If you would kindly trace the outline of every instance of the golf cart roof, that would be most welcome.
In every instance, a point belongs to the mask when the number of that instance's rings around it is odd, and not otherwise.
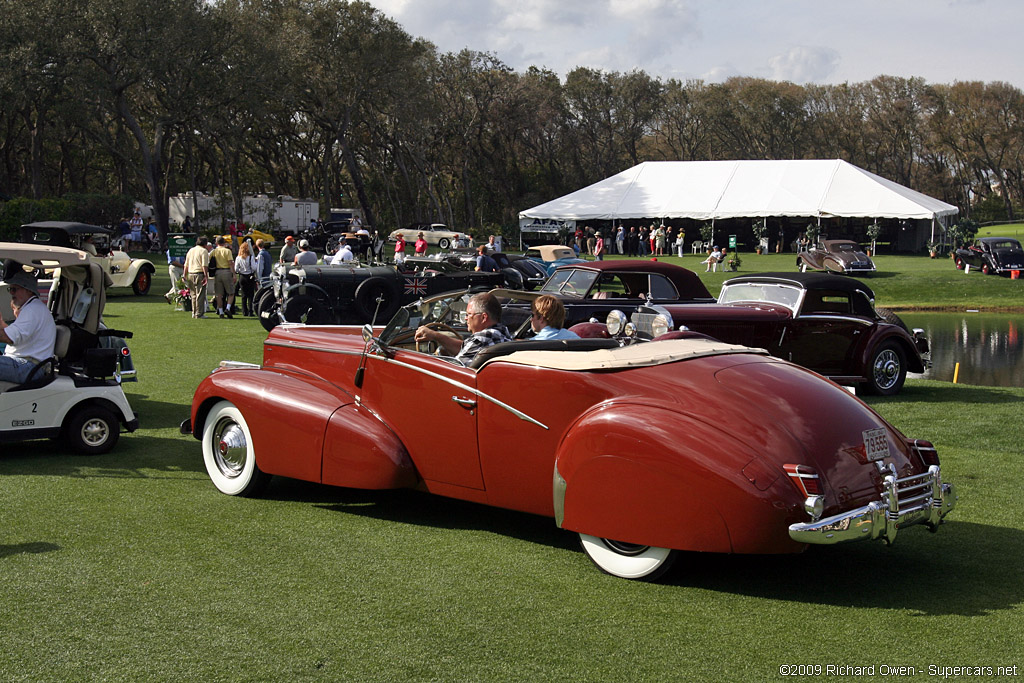
[[[0,243],[0,259],[7,260],[12,260],[19,263],[41,269],[85,264],[89,262],[89,255],[84,251],[62,247],[34,244],[8,243]]]

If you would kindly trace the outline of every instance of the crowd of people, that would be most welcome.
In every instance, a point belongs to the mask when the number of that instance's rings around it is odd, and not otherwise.
[[[571,235],[569,243],[578,254],[592,256],[599,260],[608,255],[637,256],[665,256],[674,254],[681,257],[684,255],[685,231],[680,227],[651,224],[647,226],[619,226],[611,229],[607,236],[603,232],[589,226],[578,226]]]
[[[167,250],[168,271],[171,281],[171,289],[164,295],[169,304],[175,301],[179,292],[178,283],[182,281],[189,292],[192,318],[205,318],[209,306],[208,289],[212,279],[216,313],[222,318],[233,318],[237,312],[236,300],[240,300],[242,307],[241,316],[252,317],[256,315],[253,298],[260,285],[269,283],[272,269],[272,256],[264,240],[242,240],[237,253],[231,251],[227,238],[219,236],[213,243],[205,236],[201,236],[183,258],[171,249]]]

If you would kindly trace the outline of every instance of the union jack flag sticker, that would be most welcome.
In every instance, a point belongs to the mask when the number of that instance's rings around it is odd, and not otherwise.
[[[419,295],[427,294],[427,278],[411,276],[404,277],[404,292],[408,294]]]

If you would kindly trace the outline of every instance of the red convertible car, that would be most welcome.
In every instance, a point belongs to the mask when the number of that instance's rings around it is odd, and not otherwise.
[[[468,296],[446,295],[406,306],[384,327],[278,325],[265,340],[263,365],[225,362],[200,383],[181,431],[201,441],[206,470],[217,488],[228,495],[255,495],[271,475],[364,489],[412,488],[463,500],[552,517],[560,528],[579,534],[584,551],[601,570],[619,577],[654,579],[683,551],[731,553],[795,553],[810,545],[869,539],[893,540],[906,527],[921,523],[935,529],[956,504],[955,488],[942,480],[936,449],[929,442],[907,438],[849,392],[810,371],[759,351],[676,330],[662,340],[621,343],[614,339],[504,342],[485,349],[468,365],[415,346],[414,331],[423,324],[463,337]]]

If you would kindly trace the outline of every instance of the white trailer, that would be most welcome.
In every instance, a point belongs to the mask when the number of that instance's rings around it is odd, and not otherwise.
[[[308,228],[311,221],[319,216],[319,202],[281,195],[275,198],[263,195],[243,197],[243,220],[247,226],[273,233],[297,233]],[[233,209],[229,204],[223,211],[218,197],[200,193],[193,198],[192,193],[185,193],[169,198],[169,216],[172,223],[182,224],[187,216],[196,231],[219,226],[224,218],[229,222],[233,219]]]

